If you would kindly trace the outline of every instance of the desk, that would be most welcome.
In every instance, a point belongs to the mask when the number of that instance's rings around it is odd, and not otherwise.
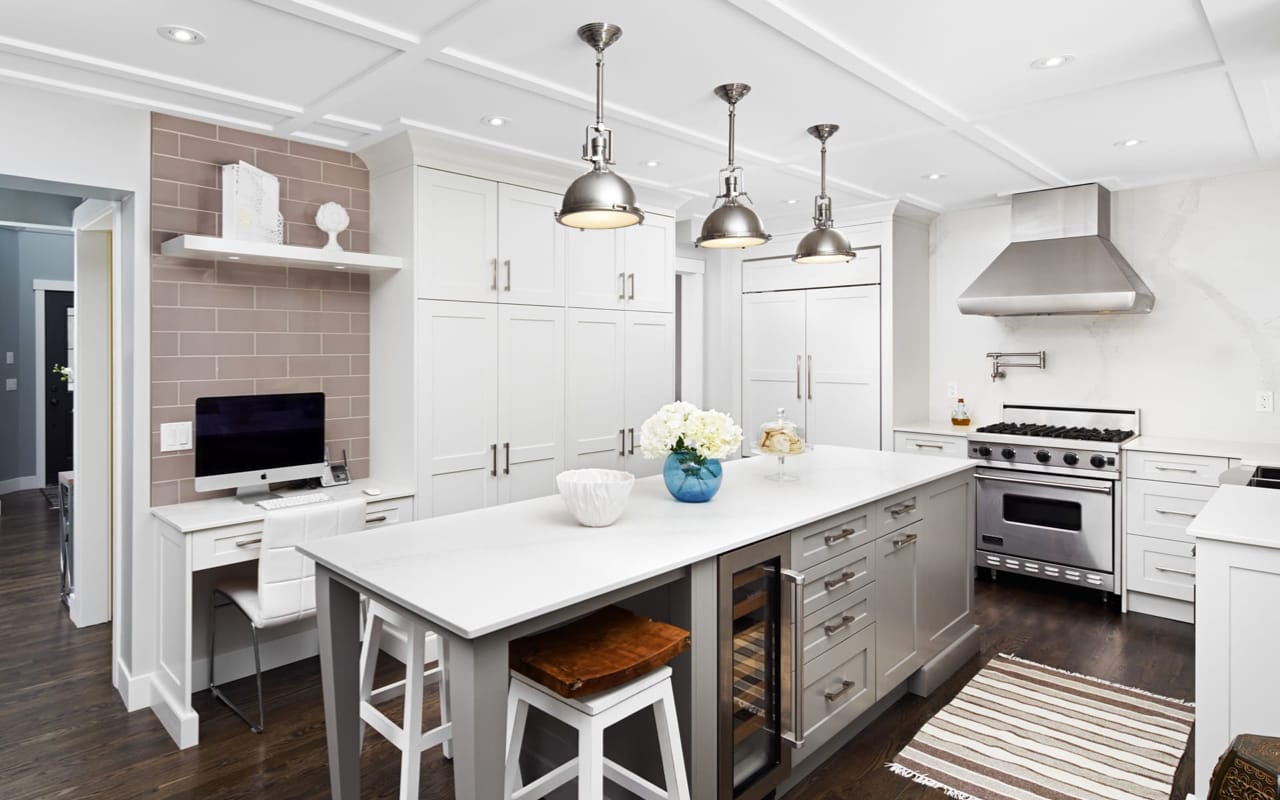
[[[191,706],[191,693],[207,688],[207,633],[205,623],[209,592],[214,576],[254,571],[266,510],[230,497],[152,508],[157,547],[157,663],[152,682],[152,710],[181,749],[197,745],[199,716]],[[363,480],[320,490],[335,500],[361,497],[367,500],[366,529],[373,529],[413,519],[413,492]],[[264,633],[262,651],[264,670],[318,654],[314,623],[304,621]],[[247,631],[229,624],[219,630],[218,678],[228,681],[254,673]],[[363,489],[376,487],[383,491],[376,498],[363,495]]]

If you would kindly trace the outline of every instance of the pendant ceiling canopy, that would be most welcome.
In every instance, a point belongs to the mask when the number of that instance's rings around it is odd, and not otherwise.
[[[847,262],[856,256],[845,236],[833,227],[831,201],[826,191],[827,140],[840,128],[834,124],[820,124],[808,128],[807,132],[821,142],[821,175],[820,194],[815,198],[814,217],[814,228],[800,240],[792,260],[804,264],[819,264]]]
[[[724,192],[716,197],[718,205],[703,223],[701,235],[696,242],[697,246],[707,248],[745,248],[764,244],[772,237],[764,231],[757,214],[743,202],[749,203],[750,199],[742,187],[742,168],[735,165],[735,128],[737,103],[749,93],[751,86],[740,83],[732,83],[715,87],[714,94],[729,105],[728,166],[719,172]]]
[[[643,222],[644,214],[637,205],[634,191],[624,179],[608,169],[613,163],[611,144],[612,131],[603,124],[603,52],[622,36],[622,28],[609,23],[590,23],[579,27],[577,36],[596,51],[596,112],[594,124],[587,126],[582,158],[592,165],[591,169],[574,181],[566,191],[556,219],[563,225],[580,229],[610,229],[630,226]]]

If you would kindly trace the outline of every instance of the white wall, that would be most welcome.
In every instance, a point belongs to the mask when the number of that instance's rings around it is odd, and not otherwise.
[[[1280,415],[1254,412],[1255,391],[1280,388],[1280,170],[1112,193],[1112,240],[1154,292],[1156,305],[1150,315],[994,318],[961,316],[955,299],[1009,242],[1009,205],[945,213],[934,221],[932,242],[930,411],[933,418],[945,418],[950,411],[946,383],[957,382],[977,425],[996,420],[1002,401],[1140,408],[1143,433],[1202,438],[1280,441]],[[1007,379],[992,383],[988,351],[1034,351],[1047,350],[1047,370],[1009,369]]]

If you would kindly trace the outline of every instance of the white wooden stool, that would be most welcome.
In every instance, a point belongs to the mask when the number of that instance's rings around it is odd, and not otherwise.
[[[399,797],[403,800],[418,800],[421,752],[441,744],[445,757],[451,757],[451,724],[449,719],[447,657],[445,642],[420,623],[375,602],[369,602],[361,659],[360,718],[402,751]],[[384,635],[405,639],[406,678],[378,688],[373,686],[379,652]],[[422,710],[425,686],[439,684],[440,726],[423,731]],[[402,695],[404,699],[403,724],[398,726],[375,706]],[[438,648],[436,666],[429,670],[423,670],[429,636]],[[361,742],[365,730],[361,725]]]
[[[664,666],[611,690],[583,698],[567,699],[513,670],[509,692],[507,744],[507,800],[529,800],[542,797],[577,777],[579,800],[601,800],[605,778],[647,800],[689,800],[689,791],[670,678],[672,668]],[[662,789],[605,757],[603,751],[604,730],[651,705],[654,711],[666,787]],[[519,761],[529,706],[534,707],[574,728],[578,733],[579,755],[525,786],[520,773]]]

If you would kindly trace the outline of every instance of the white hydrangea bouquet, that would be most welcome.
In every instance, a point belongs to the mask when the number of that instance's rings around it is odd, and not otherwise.
[[[666,458],[664,477],[668,489],[676,499],[688,502],[704,502],[710,499],[719,488],[722,473],[719,461],[734,452],[742,443],[742,430],[728,414],[712,410],[702,411],[692,404],[680,401],[665,405],[641,425],[641,447],[645,458]]]

